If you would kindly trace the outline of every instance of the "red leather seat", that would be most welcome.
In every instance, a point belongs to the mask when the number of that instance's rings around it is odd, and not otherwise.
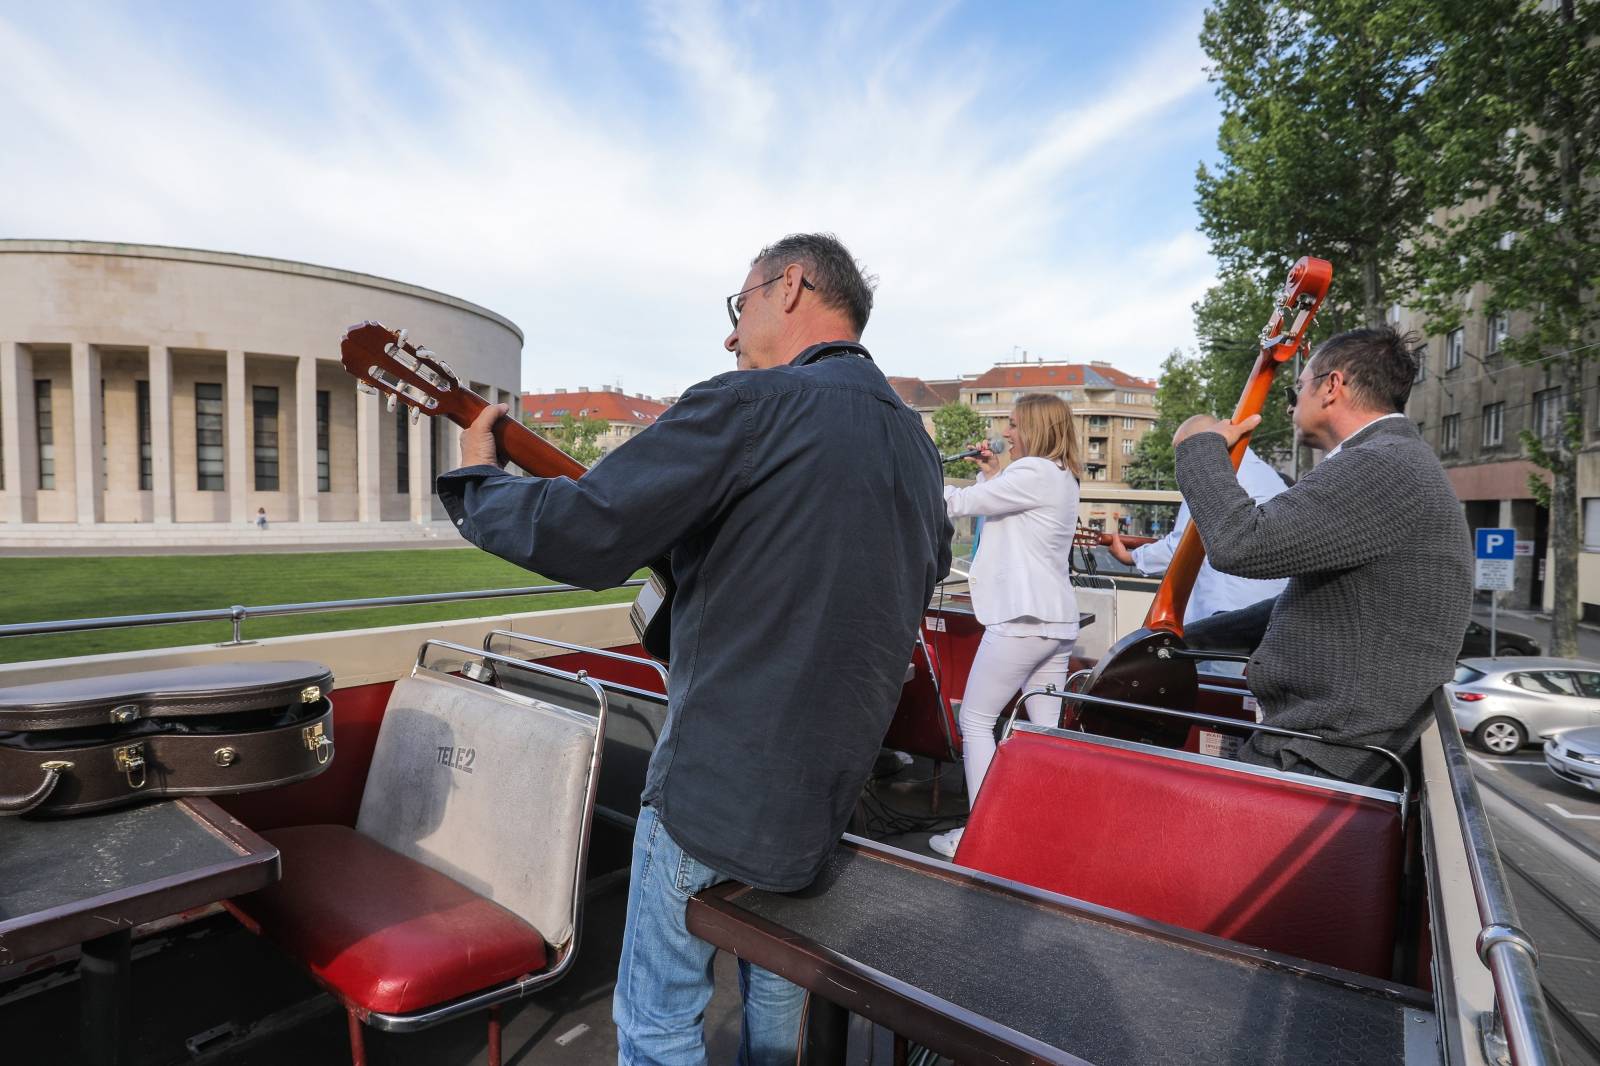
[[[1389,977],[1400,897],[1402,829],[1396,803],[1281,777],[1265,776],[1215,760],[1175,756],[1154,748],[1118,746],[1078,735],[1036,733],[1018,730],[1001,744],[981,789],[955,860],[962,865],[1147,918],[1378,977]]]
[[[262,834],[280,849],[284,869],[296,874],[269,888],[231,901],[230,908],[246,923],[302,960],[317,978],[361,1012],[402,1013],[432,1006],[545,968],[547,953],[545,939],[529,923],[448,877],[406,857],[343,825],[315,825],[277,829]]]

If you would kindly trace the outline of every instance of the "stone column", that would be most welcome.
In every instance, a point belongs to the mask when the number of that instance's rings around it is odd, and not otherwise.
[[[428,476],[432,443],[432,428],[436,420],[428,417],[419,417],[416,422],[408,427],[410,456],[408,485],[411,520],[416,523],[425,523],[431,520],[432,485]]]
[[[102,445],[100,363],[98,351],[87,343],[80,342],[71,344],[71,378],[73,413],[74,459],[74,488],[76,500],[76,520],[79,525],[97,524],[102,513]]]
[[[152,345],[148,351],[148,362],[151,444],[151,484],[154,522],[168,524],[174,522],[175,504],[172,422],[173,404],[171,350],[164,346]]]
[[[37,519],[38,456],[34,396],[34,378],[32,354],[28,347],[9,341],[0,341],[0,422],[3,426],[4,478],[4,521],[17,524],[33,522]]]
[[[245,356],[242,350],[228,350],[226,357],[225,421],[226,486],[229,504],[229,521],[238,525],[249,521],[248,500],[253,466],[247,444],[247,420],[250,414],[247,399],[246,366]]]
[[[382,403],[379,396],[359,392],[356,398],[357,426],[358,520],[364,523],[381,521],[381,429],[384,423]]]
[[[316,523],[319,519],[319,499],[317,479],[317,358],[311,354],[298,357],[296,368],[296,405],[297,481],[299,502],[298,521],[305,523]]]

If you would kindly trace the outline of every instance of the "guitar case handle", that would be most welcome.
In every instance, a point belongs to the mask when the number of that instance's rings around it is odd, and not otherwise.
[[[35,809],[48,800],[59,782],[63,772],[73,766],[70,761],[52,760],[40,764],[44,777],[39,785],[30,793],[20,796],[0,796],[0,815],[25,814]]]

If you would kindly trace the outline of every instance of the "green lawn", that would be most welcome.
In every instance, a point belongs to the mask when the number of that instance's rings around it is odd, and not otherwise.
[[[356,552],[0,559],[0,624],[204,609],[539,585],[556,583],[471,548]],[[632,600],[635,589],[626,589],[253,619],[245,622],[245,639],[442,620]],[[141,627],[50,636],[0,638],[0,663],[217,642],[230,639],[230,622]]]

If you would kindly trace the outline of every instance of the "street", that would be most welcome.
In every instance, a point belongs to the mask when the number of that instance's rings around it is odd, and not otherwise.
[[[1511,610],[1501,607],[1498,613],[1498,628],[1524,634],[1534,639],[1548,653],[1551,646],[1551,623],[1549,618],[1526,610]],[[1579,657],[1600,662],[1600,627],[1580,624],[1578,631]],[[1474,604],[1472,618],[1486,626],[1490,624],[1490,613],[1487,605]]]
[[[1600,796],[1562,781],[1548,771],[1541,756],[1531,749],[1512,757],[1495,757],[1476,751],[1471,754],[1481,792],[1522,925],[1539,949],[1540,974],[1565,1063],[1600,1066]]]

